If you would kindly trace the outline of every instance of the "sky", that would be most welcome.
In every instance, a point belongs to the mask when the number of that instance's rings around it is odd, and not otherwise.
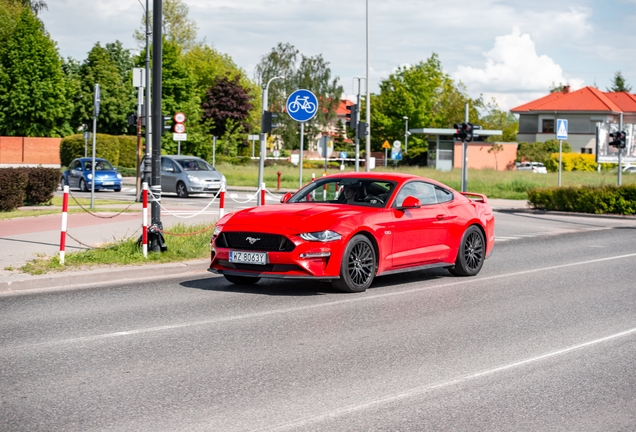
[[[369,19],[369,78],[371,92],[378,93],[379,83],[401,66],[414,65],[429,58],[433,52],[438,54],[445,72],[464,84],[469,95],[474,98],[482,95],[487,102],[494,98],[501,109],[507,110],[545,95],[553,85],[569,84],[573,90],[590,85],[606,91],[618,70],[636,92],[636,58],[631,47],[636,46],[636,33],[632,30],[636,17],[636,0],[535,0],[531,1],[513,0],[367,0]],[[227,54],[253,79],[255,65],[280,42],[293,44],[305,56],[321,55],[330,65],[333,76],[338,77],[348,96],[355,94],[353,77],[366,75],[366,0],[183,0],[198,26],[198,36],[219,51]],[[40,14],[47,30],[57,43],[61,55],[83,61],[95,42],[108,43],[118,40],[136,52],[139,48],[131,35],[141,26],[144,0],[47,0],[48,8]]]

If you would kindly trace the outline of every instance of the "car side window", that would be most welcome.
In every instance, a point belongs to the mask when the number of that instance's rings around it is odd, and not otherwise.
[[[414,181],[415,182],[410,182],[404,185],[396,197],[396,206],[400,207],[407,196],[412,196],[418,199],[422,205],[435,204],[438,202],[436,194],[435,186],[429,183]]]
[[[445,189],[438,186],[435,186],[435,191],[438,203],[444,203],[453,200],[453,193],[450,191]]]
[[[162,158],[161,161],[161,170],[167,172],[173,172],[175,171],[173,162],[170,160],[166,158]]]
[[[77,161],[74,161],[71,167],[71,169],[77,170],[81,171],[82,170],[81,163],[79,160],[75,160]]]

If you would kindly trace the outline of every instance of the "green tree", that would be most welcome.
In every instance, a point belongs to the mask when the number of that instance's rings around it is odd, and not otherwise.
[[[162,33],[166,41],[176,43],[184,53],[195,47],[197,44],[196,40],[198,27],[195,21],[188,17],[189,11],[189,7],[181,0],[164,0],[162,10]],[[140,47],[145,47],[146,15],[142,15],[141,28],[135,31],[134,37]],[[152,11],[149,11],[149,29],[151,33],[153,20],[152,15]]]
[[[617,71],[611,83],[611,87],[606,90],[609,92],[631,92],[632,88],[630,85],[628,85],[621,72]]]
[[[48,6],[44,0],[20,0],[22,4],[22,6],[28,8],[33,11],[34,14],[37,15],[43,10],[48,10]]]
[[[100,84],[100,112],[97,118],[97,129],[99,133],[114,135],[125,135],[129,128],[126,117],[136,111],[136,94],[129,80],[122,80],[122,73],[116,60],[107,49],[98,42],[88,54],[87,59],[81,64],[79,72],[80,88],[73,116],[73,124],[77,129],[82,125],[92,125],[94,109],[94,84]]]
[[[13,33],[22,11],[22,8],[19,3],[5,0],[0,0],[0,54],[6,48],[8,41]]]
[[[42,23],[29,8],[23,8],[13,32],[0,52],[0,135],[21,136],[64,136],[72,132],[68,122],[71,107],[66,98],[65,81],[61,66],[62,62],[54,43],[46,32]]]
[[[409,117],[409,127],[449,128],[454,123],[463,122],[466,101],[470,106],[469,117],[474,124],[479,117],[478,109],[483,105],[481,99],[471,100],[466,93],[465,88],[461,83],[457,84],[444,72],[437,54],[433,53],[430,58],[413,66],[401,67],[386,79],[380,82],[380,94],[371,96],[372,142],[372,150],[379,151],[384,141],[402,140],[404,132],[404,116]],[[409,140],[408,154],[409,158],[414,158],[428,148],[424,135],[412,135]],[[366,110],[364,102],[361,108],[362,113]]]
[[[500,141],[503,142],[515,142],[517,138],[518,128],[518,120],[515,115],[507,111],[500,110],[494,98],[490,103],[486,105],[486,111],[479,122],[483,129],[492,130],[502,130],[503,136],[496,136],[486,137],[485,141],[490,142]]]
[[[345,141],[346,138],[344,125],[342,121],[338,120],[335,127],[335,135],[333,139],[334,145],[334,152],[345,151],[349,151],[356,150],[352,146]]]
[[[337,117],[336,110],[339,105],[344,90],[338,83],[338,77],[332,77],[329,63],[320,55],[309,57],[299,53],[297,49],[290,44],[279,43],[270,53],[262,57],[255,70],[257,81],[260,85],[264,85],[272,78],[278,76],[285,76],[285,81],[276,80],[270,85],[268,105],[272,111],[283,112],[287,96],[296,89],[302,88],[312,91],[318,99],[319,105],[317,115],[310,121],[305,124],[305,132],[308,137],[317,137],[321,132],[325,132]],[[276,134],[281,135],[286,148],[294,149],[299,147],[298,123],[287,116],[280,116],[278,123],[282,126],[276,130]]]

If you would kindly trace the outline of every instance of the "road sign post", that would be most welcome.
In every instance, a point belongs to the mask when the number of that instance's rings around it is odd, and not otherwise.
[[[568,120],[562,119],[557,119],[557,138],[559,141],[559,156],[558,179],[558,186],[561,187],[562,171],[562,141],[568,138]]]
[[[293,92],[288,98],[286,104],[286,108],[287,112],[292,119],[300,123],[300,138],[299,161],[299,188],[301,188],[303,184],[302,175],[303,177],[303,158],[304,136],[304,123],[310,120],[316,115],[318,108],[318,101],[316,97],[310,90],[300,89]]]

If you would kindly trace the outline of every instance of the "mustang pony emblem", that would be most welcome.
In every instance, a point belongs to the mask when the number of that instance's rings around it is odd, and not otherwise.
[[[259,239],[261,238],[246,237],[246,240],[252,245],[257,241],[261,240]]]

